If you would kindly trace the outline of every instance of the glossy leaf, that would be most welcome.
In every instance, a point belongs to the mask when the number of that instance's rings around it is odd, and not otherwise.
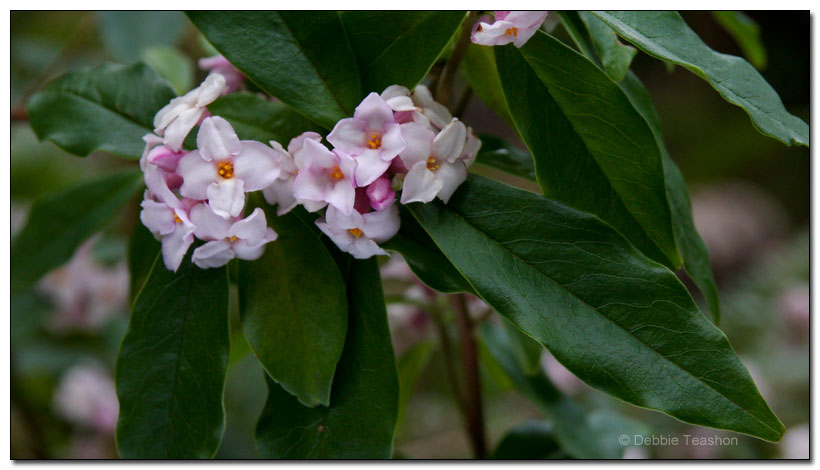
[[[142,185],[142,173],[132,170],[115,173],[48,195],[34,203],[25,226],[13,240],[10,259],[11,269],[11,285],[13,291],[22,290],[30,286],[50,270],[67,262],[80,244],[102,228],[137,191]]]
[[[472,175],[446,204],[410,204],[410,211],[460,273],[468,280],[480,297],[526,333],[547,347],[564,366],[590,385],[635,405],[662,411],[685,422],[740,432],[773,441],[779,440],[785,429],[759,394],[749,374],[735,354],[725,336],[700,313],[683,285],[672,272],[642,255],[616,231],[596,217],[572,209],[540,196]]]
[[[399,387],[377,262],[373,258],[361,261],[351,260],[347,277],[347,292],[349,316],[347,341],[334,378],[330,406],[305,407],[268,377],[269,396],[256,427],[257,451],[262,458],[305,459],[339,458],[344,459],[379,459],[390,458],[398,410]]]
[[[594,46],[600,57],[605,71],[614,81],[621,81],[626,74],[633,59],[637,52],[635,48],[621,43],[613,30],[599,19],[588,12],[580,11],[578,13],[588,30]]]
[[[509,107],[517,130],[533,156],[537,180],[544,194],[578,209],[595,214],[614,226],[648,256],[666,265],[676,267],[680,264],[671,224],[671,215],[666,196],[661,154],[650,128],[619,87],[589,60],[543,33],[538,33],[520,50],[513,47],[496,48],[496,60]]]
[[[141,155],[145,145],[141,138],[148,132],[152,132],[154,115],[176,95],[167,82],[162,79],[148,66],[139,63],[129,66],[111,64],[77,70],[62,76],[51,83],[41,92],[33,96],[28,103],[28,113],[32,127],[39,139],[52,141],[62,148],[76,155],[85,156],[96,150],[103,150],[120,156],[138,159]]]
[[[187,14],[213,46],[260,88],[326,129],[331,129],[338,120],[350,116],[362,97],[361,81],[353,52],[338,13],[333,11],[195,11]]]
[[[271,140],[275,140],[286,148],[290,140],[303,132],[311,131],[320,132],[321,128],[282,103],[270,101],[252,93],[232,93],[222,97],[210,105],[208,109],[212,114],[222,117],[230,122],[240,139],[255,140],[266,143]]]
[[[593,13],[611,27],[622,37],[648,54],[670,63],[682,66],[704,79],[728,101],[740,107],[749,114],[755,127],[762,133],[789,145],[795,144],[809,146],[809,126],[800,119],[788,113],[776,91],[770,86],[754,67],[742,58],[716,52],[707,46],[686,24],[676,11],[637,11],[629,12],[607,11]]]
[[[424,78],[458,29],[466,14],[464,11],[390,11],[386,10],[366,11],[342,11],[341,17],[357,60],[363,84],[363,91],[379,93],[389,86],[395,84],[406,86],[411,89]]]
[[[119,61],[125,63],[131,63],[139,60],[144,50],[154,46],[175,44],[182,33],[186,23],[184,15],[177,11],[98,11],[100,31],[100,37],[107,50]]]
[[[222,400],[230,345],[229,336],[228,280],[226,268],[200,269],[191,264],[189,253],[177,273],[167,270],[158,256],[147,280],[134,305],[128,330],[121,346],[116,369],[116,383],[120,409],[117,431],[117,448],[121,457],[146,459],[209,458],[215,454],[223,435],[225,414]]]
[[[133,303],[150,272],[154,261],[161,249],[161,244],[141,222],[138,216],[135,218],[133,231],[129,240],[128,248],[129,284],[129,303]]]
[[[397,370],[399,382],[399,403],[397,423],[396,429],[401,428],[413,391],[420,376],[429,361],[433,351],[433,344],[429,341],[423,341],[414,345],[404,353],[397,363]]]
[[[749,61],[753,65],[758,69],[762,69],[766,67],[767,63],[767,53],[761,37],[760,27],[753,19],[741,12],[737,11],[714,11],[712,13],[717,22],[729,33],[741,49],[744,55]]]
[[[507,431],[491,456],[492,459],[507,460],[529,460],[559,458],[564,458],[564,454],[555,438],[551,425],[543,421],[529,420]]]
[[[494,48],[471,43],[468,47],[463,59],[460,69],[475,93],[483,102],[500,116],[508,122],[512,122],[495,62]]]
[[[258,260],[240,263],[239,292],[242,328],[249,345],[268,374],[282,387],[306,406],[328,405],[334,373],[344,345],[348,318],[344,283],[333,258],[317,235],[293,213],[277,218],[275,208],[263,203],[269,225],[279,234],[277,240],[267,245],[264,255]]]

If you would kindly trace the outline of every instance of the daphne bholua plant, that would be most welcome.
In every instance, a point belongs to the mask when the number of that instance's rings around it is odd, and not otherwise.
[[[132,237],[129,258],[135,297],[129,326],[117,361],[116,380],[120,409],[116,443],[121,456],[141,458],[209,458],[217,452],[225,426],[223,395],[232,341],[246,341],[264,370],[269,396],[254,430],[259,456],[278,458],[389,458],[413,382],[412,365],[423,364],[424,343],[401,354],[397,373],[377,258],[398,251],[430,293],[423,307],[437,323],[442,346],[458,331],[460,361],[445,353],[450,377],[475,457],[490,455],[483,418],[481,364],[503,375],[544,412],[547,423],[511,430],[494,455],[533,441],[574,458],[618,458],[625,449],[613,443],[636,423],[617,414],[606,424],[590,419],[584,406],[557,392],[538,364],[544,348],[586,384],[634,405],[657,410],[690,424],[729,430],[776,442],[785,432],[717,324],[720,308],[706,248],[694,227],[685,182],[664,145],[660,123],[647,92],[629,66],[636,49],[696,73],[751,118],[757,130],[787,144],[808,145],[808,126],[785,110],[776,93],[746,60],[712,52],[675,12],[280,12],[188,12],[188,17],[220,54],[198,62],[209,73],[200,85],[180,97],[147,65],[108,65],[73,71],[49,84],[28,103],[30,122],[37,135],[81,156],[99,150],[139,161],[139,166],[55,194],[36,203],[12,250],[12,289],[21,292],[65,260],[141,190],[139,224]],[[517,132],[526,150],[491,134],[478,135],[459,118],[465,99],[451,101],[455,74]],[[472,174],[475,163],[531,181],[541,194]],[[693,280],[713,321],[709,320],[674,273],[682,267]],[[564,43],[544,29],[548,16],[563,26],[572,42]],[[238,294],[239,327],[231,327],[231,285]],[[486,308],[498,315],[473,315],[474,296]]]

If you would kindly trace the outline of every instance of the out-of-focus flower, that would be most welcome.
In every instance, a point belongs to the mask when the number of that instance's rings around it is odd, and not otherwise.
[[[803,332],[808,338],[810,319],[810,287],[808,283],[791,286],[779,297],[778,301],[779,309],[786,322],[797,332]]]
[[[488,15],[483,16],[474,24],[471,36],[472,43],[489,46],[503,45],[511,43],[520,48],[534,35],[547,16],[548,11],[495,11],[495,21]]]
[[[72,366],[61,378],[53,399],[53,404],[57,413],[73,423],[102,432],[110,433],[115,431],[119,409],[113,379],[109,373],[97,362]]]
[[[198,65],[200,69],[209,71],[212,74],[218,74],[224,77],[226,84],[223,94],[230,93],[240,88],[245,80],[245,76],[222,55],[212,56],[214,57],[203,58],[198,61]]]
[[[227,86],[225,78],[219,74],[210,74],[200,86],[179,97],[175,98],[155,115],[154,122],[154,132],[158,135],[163,137],[164,144],[176,151],[181,149],[183,143],[189,132],[205,116],[207,111],[206,106],[214,101],[223,93]]]
[[[790,427],[784,435],[779,447],[783,459],[810,459],[810,428],[807,423],[801,425]]]

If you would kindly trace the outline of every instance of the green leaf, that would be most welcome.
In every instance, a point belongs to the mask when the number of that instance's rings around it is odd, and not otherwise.
[[[648,256],[668,266],[679,267],[680,259],[675,242],[665,185],[661,153],[650,128],[617,84],[586,58],[544,33],[539,32],[522,48],[496,47],[496,60],[509,107],[517,130],[533,156],[537,180],[545,195],[584,211],[590,212],[610,223]]]
[[[588,30],[595,48],[601,58],[604,69],[611,78],[616,81],[621,81],[625,76],[634,57],[637,53],[636,49],[630,46],[621,44],[616,34],[611,28],[596,17],[588,12],[580,11],[578,13]]]
[[[120,409],[117,431],[117,448],[121,457],[146,459],[211,458],[216,452],[223,434],[225,413],[222,401],[229,350],[229,326],[228,281],[226,268],[200,270],[190,262],[190,253],[176,273],[166,270],[159,255],[147,280],[134,305],[128,330],[121,346],[116,369],[116,383]]]
[[[458,29],[466,14],[462,11],[380,11],[349,11],[341,13],[341,17],[358,63],[363,85],[363,91],[379,93],[389,86],[396,84],[405,86],[412,89],[424,78]]]
[[[749,115],[755,127],[762,133],[789,145],[809,145],[809,127],[805,122],[787,112],[777,93],[750,63],[741,58],[713,51],[689,28],[677,12],[669,11],[644,11],[626,12],[608,11],[593,13],[615,30],[619,35],[653,57],[684,67],[705,80],[728,101],[744,109]]]
[[[491,458],[503,460],[529,460],[559,458],[564,458],[559,445],[555,438],[551,425],[543,421],[529,420],[513,428],[506,433],[492,454]]]
[[[239,293],[242,328],[246,339],[267,373],[282,387],[308,407],[329,404],[333,377],[344,346],[348,318],[344,283],[333,258],[318,236],[293,213],[277,218],[274,208],[264,203],[255,205],[265,209],[268,222],[278,234],[277,240],[267,246],[264,255],[257,260],[241,263],[239,273]]]
[[[133,231],[129,240],[127,258],[128,258],[129,274],[130,281],[129,294],[130,303],[133,303],[149,274],[153,265],[153,263],[161,249],[161,244],[154,237],[137,216],[135,218]]]
[[[77,247],[84,241],[102,228],[137,191],[142,185],[142,175],[140,171],[128,170],[115,173],[48,195],[34,203],[25,226],[13,240],[11,254],[11,283],[12,291],[22,290],[30,286],[46,273],[69,260]]]
[[[483,165],[499,169],[513,175],[535,181],[536,175],[532,157],[529,153],[510,144],[503,139],[495,136],[484,134],[479,134],[482,144],[477,156],[476,162]]]
[[[158,77],[152,69],[144,64],[139,63],[129,66],[111,64],[76,70],[60,77],[28,101],[28,113],[31,125],[40,140],[50,140],[67,151],[80,156],[85,156],[96,150],[103,150],[120,156],[137,159],[141,156],[144,148],[143,135],[153,131],[153,116],[176,95],[167,82]]]
[[[399,233],[381,245],[384,249],[400,253],[404,258],[415,275],[426,285],[436,291],[446,293],[472,292],[472,288],[441,252],[429,236],[404,206],[399,205],[402,220]]]
[[[399,384],[399,397],[398,414],[396,429],[401,428],[413,391],[420,376],[429,361],[433,351],[433,345],[431,341],[423,341],[414,345],[398,360],[397,369]]]
[[[257,449],[260,457],[291,459],[379,459],[390,458],[398,410],[399,387],[377,262],[373,258],[362,261],[351,261],[347,278],[349,311],[348,332],[343,354],[336,371],[329,407],[319,406],[312,408],[305,407],[268,377],[269,396],[256,428]]]
[[[207,107],[211,113],[222,117],[230,122],[241,139],[265,142],[275,140],[286,148],[290,140],[303,132],[312,131],[318,132],[322,130],[316,125],[280,102],[274,102],[250,93],[231,93],[219,99]]]
[[[144,51],[141,56],[142,61],[155,70],[157,74],[169,82],[177,94],[183,94],[193,87],[194,73],[194,69],[191,60],[176,48],[171,46],[156,46]]]
[[[502,88],[496,65],[493,47],[482,46],[471,43],[468,47],[463,59],[460,69],[476,94],[484,103],[510,124],[512,121]]]
[[[580,405],[559,391],[552,383],[540,367],[530,374],[522,368],[516,352],[530,343],[537,343],[519,332],[505,321],[504,327],[486,322],[479,327],[482,343],[491,357],[496,360],[519,391],[539,407],[551,420],[554,427],[553,434],[563,450],[574,458],[619,458],[622,453],[619,448],[614,450],[606,447],[607,441],[617,442],[617,435],[602,434],[592,427],[584,410]]]
[[[767,63],[767,53],[761,37],[761,33],[759,25],[751,18],[743,13],[738,11],[714,11],[712,13],[717,22],[729,33],[741,49],[744,55],[757,69],[762,69],[766,67]]]
[[[180,37],[186,22],[183,14],[177,11],[102,11],[97,13],[100,21],[100,36],[105,47],[118,61],[129,64],[139,60],[144,50],[153,46],[164,45],[173,45]]]
[[[362,97],[361,81],[355,57],[338,13],[331,11],[194,11],[187,14],[213,46],[260,88],[326,129],[331,129],[337,121],[350,115]]]
[[[763,399],[724,335],[700,313],[686,290],[671,271],[645,257],[611,227],[595,217],[567,207],[540,196],[472,175],[445,205],[438,203],[409,205],[409,209],[446,256],[486,302],[530,336],[548,348],[559,362],[588,384],[635,405],[661,411],[689,423],[740,432],[776,442],[785,430]]]

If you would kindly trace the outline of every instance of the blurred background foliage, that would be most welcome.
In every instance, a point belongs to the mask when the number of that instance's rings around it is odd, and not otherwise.
[[[679,67],[672,68],[639,52],[631,67],[649,88],[661,119],[668,148],[687,178],[697,226],[709,247],[725,310],[722,326],[764,395],[788,429],[780,445],[740,436],[736,446],[643,446],[626,448],[626,458],[808,458],[809,441],[809,224],[810,178],[809,149],[787,146],[756,133],[744,111],[725,102],[705,82]],[[115,357],[128,320],[129,282],[126,261],[130,236],[138,224],[136,200],[111,227],[85,244],[69,263],[49,274],[35,289],[14,295],[11,301],[11,458],[116,458],[113,440],[117,409],[112,377]],[[216,54],[181,12],[11,12],[11,233],[21,228],[33,199],[118,167],[135,164],[101,153],[85,158],[72,157],[49,142],[38,142],[26,121],[26,99],[64,71],[108,61],[127,63],[143,60],[182,93],[206,76],[196,65],[198,59]],[[384,285],[402,384],[403,409],[395,444],[396,458],[467,458],[471,454],[448,380],[440,329],[449,314],[446,301],[416,282],[397,254],[383,265]],[[809,12],[754,12],[746,13],[751,22],[739,33],[720,16],[705,12],[683,12],[684,19],[714,50],[737,55],[748,54],[791,112],[809,122]],[[228,426],[217,458],[254,458],[253,427],[267,395],[261,371],[240,334],[234,336],[225,399]],[[731,434],[686,425],[664,415],[628,406],[582,384],[545,352],[538,362],[559,389],[583,405],[594,419],[626,433],[707,436]],[[511,429],[529,435],[549,434],[549,420],[534,403],[518,393],[493,361],[484,360],[482,366],[489,443],[493,449]],[[477,132],[499,135],[520,144],[510,126],[474,96],[467,101],[463,117]],[[564,456],[535,437],[537,451],[500,446],[497,456],[534,458]],[[766,53],[741,49],[732,34],[760,34]],[[478,170],[517,185],[522,181],[484,169]],[[483,315],[485,307],[477,300],[471,307],[476,315]],[[551,33],[569,42],[559,23]]]

